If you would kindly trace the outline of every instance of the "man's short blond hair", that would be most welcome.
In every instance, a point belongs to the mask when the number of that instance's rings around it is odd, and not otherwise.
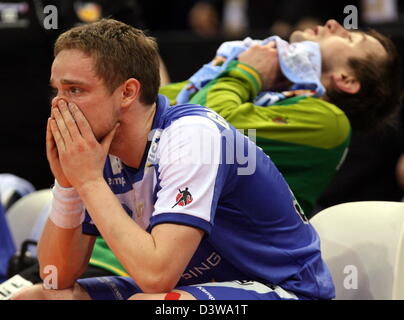
[[[76,27],[69,30],[60,35],[56,41],[54,48],[54,57],[62,50],[75,49],[80,50],[94,59],[94,68],[95,72],[103,81],[111,93],[121,84],[129,78],[136,78],[141,84],[141,90],[140,101],[146,104],[152,104],[157,100],[158,90],[160,85],[159,68],[159,57],[157,45],[154,39],[145,35],[142,31],[133,27],[112,19],[103,19],[97,22]]]

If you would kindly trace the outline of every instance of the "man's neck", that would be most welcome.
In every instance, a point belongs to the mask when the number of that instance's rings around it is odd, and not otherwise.
[[[122,162],[128,166],[135,168],[139,168],[141,164],[143,156],[146,150],[149,134],[151,130],[156,110],[156,103],[150,106],[141,106],[136,109],[136,111],[129,112],[121,123],[121,130],[111,149],[110,148],[110,153],[120,158]]]

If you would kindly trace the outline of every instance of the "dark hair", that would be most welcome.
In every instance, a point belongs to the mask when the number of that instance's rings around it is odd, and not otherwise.
[[[392,40],[374,30],[370,30],[365,33],[377,39],[382,45],[387,53],[382,57],[378,55],[367,54],[366,58],[350,58],[347,63],[353,71],[360,83],[360,90],[355,94],[350,94],[339,90],[335,87],[327,88],[327,100],[333,103],[343,110],[349,119],[353,129],[358,130],[366,131],[383,125],[394,119],[398,112],[400,107],[400,92],[401,88],[400,77],[400,61],[398,52]]]
[[[94,66],[96,74],[103,79],[105,84],[111,93],[121,84],[129,78],[136,78],[141,84],[141,90],[140,101],[147,104],[152,104],[157,100],[158,90],[160,85],[159,64],[159,56],[156,41],[152,38],[147,36],[140,30],[133,27],[112,19],[103,19],[97,22],[76,27],[69,30],[60,35],[56,41],[54,49],[54,57],[61,51],[67,49],[77,49],[82,51],[94,59]]]

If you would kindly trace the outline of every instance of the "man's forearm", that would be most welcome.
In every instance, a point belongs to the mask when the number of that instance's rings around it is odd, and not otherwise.
[[[191,98],[190,102],[206,106],[215,111],[228,120],[234,113],[238,112],[239,107],[243,104],[248,102],[252,102],[260,90],[261,89],[262,81],[258,73],[252,68],[246,65],[238,63],[235,60],[218,78],[213,80],[209,83]]]
[[[48,219],[40,240],[38,248],[38,255],[40,266],[40,275],[43,280],[48,274],[44,272],[48,269],[47,266],[55,267],[57,272],[57,289],[63,289],[72,286],[77,278],[81,275],[87,266],[91,254],[95,239],[95,237],[87,236],[82,234],[81,225],[73,229],[64,229],[57,226],[49,219]]]
[[[167,265],[169,258],[165,256],[165,253],[158,249],[157,244],[152,235],[144,230],[139,226],[129,217],[116,196],[112,192],[104,180],[100,179],[99,181],[91,182],[77,190],[87,209],[90,214],[93,221],[115,255],[138,285],[145,291],[153,291],[155,285],[164,282],[161,278],[168,274]]]

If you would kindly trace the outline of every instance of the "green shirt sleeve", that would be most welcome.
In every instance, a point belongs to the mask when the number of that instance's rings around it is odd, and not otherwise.
[[[187,79],[186,81],[184,81],[176,83],[172,83],[162,87],[159,89],[159,93],[164,95],[169,99],[170,103],[170,105],[174,105],[178,103],[176,103],[176,98],[179,93],[189,82]]]

